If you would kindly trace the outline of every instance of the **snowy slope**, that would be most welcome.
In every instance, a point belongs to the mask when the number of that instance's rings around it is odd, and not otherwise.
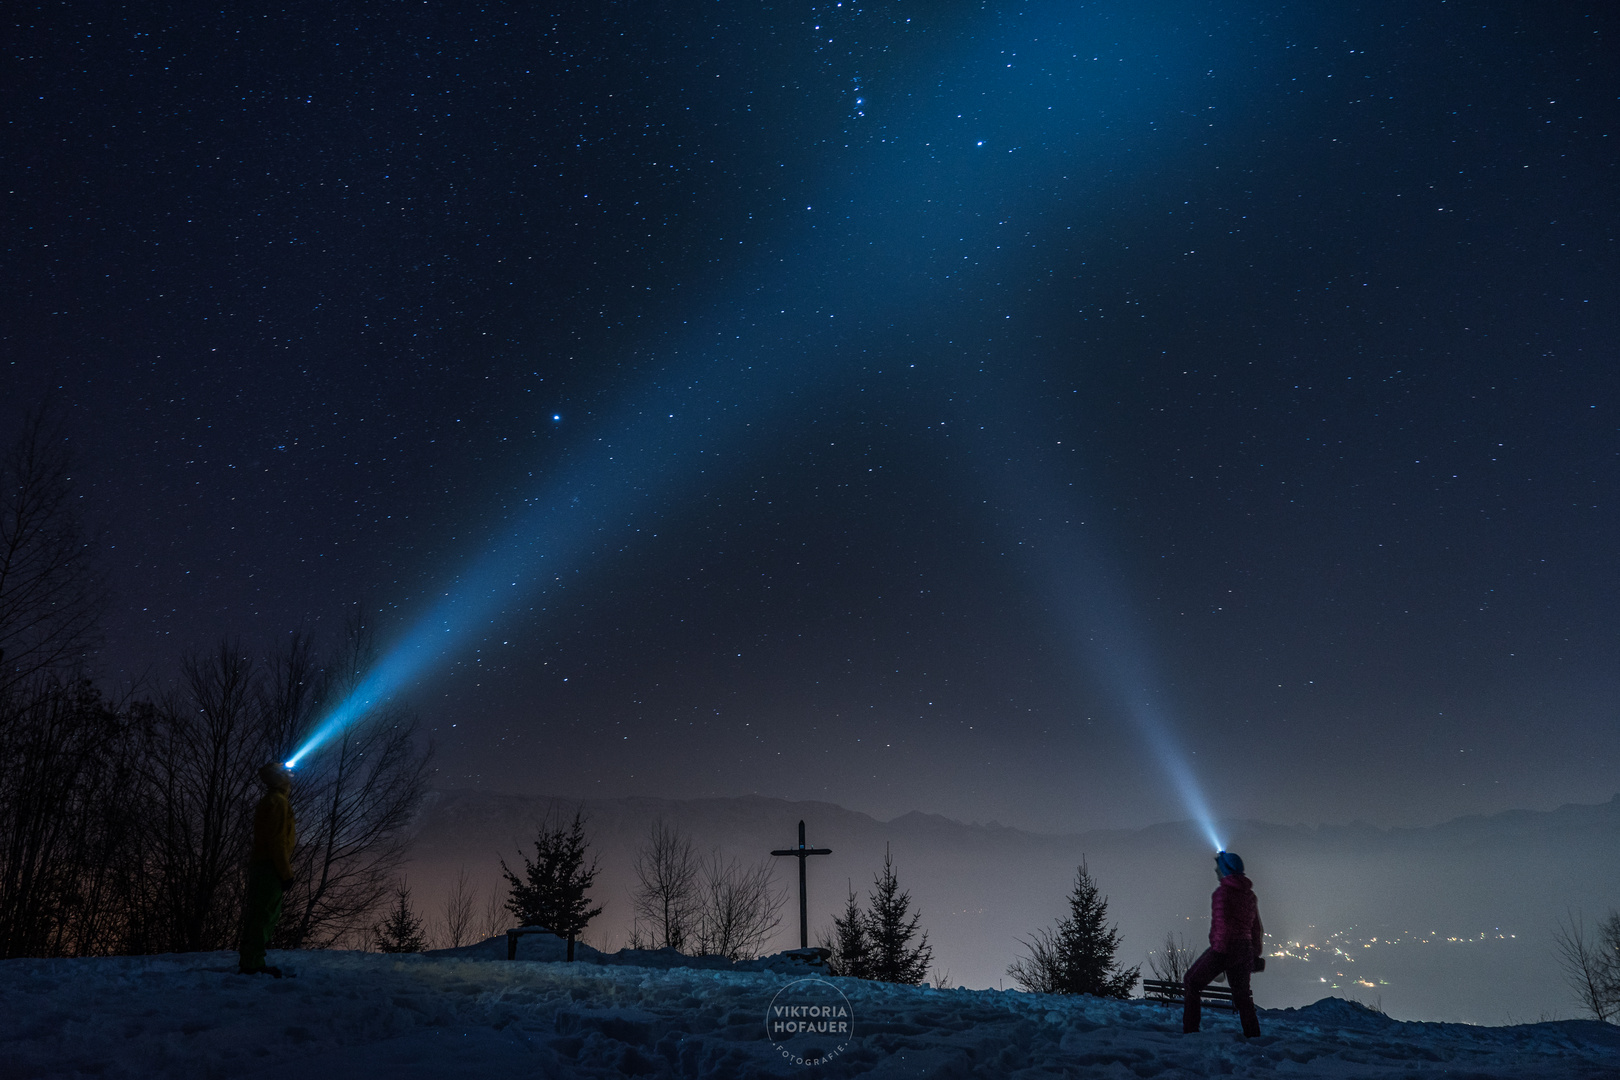
[[[233,954],[0,962],[0,1076],[388,1078],[616,1077],[626,1075],[686,1077],[1056,1077],[1407,1077],[1592,1078],[1620,1076],[1620,1029],[1582,1020],[1503,1028],[1397,1022],[1335,998],[1296,1010],[1262,1012],[1263,1038],[1245,1043],[1226,1014],[1209,1015],[1202,1035],[1181,1036],[1178,1017],[1151,1005],[985,991],[938,991],[832,979],[851,1004],[853,1035],[840,1058],[817,1065],[792,1064],[768,1040],[764,1020],[774,996],[799,975],[792,973],[503,960],[504,941],[493,941],[453,956],[388,956],[352,952],[271,954],[271,961],[297,970],[296,979],[236,976]]]

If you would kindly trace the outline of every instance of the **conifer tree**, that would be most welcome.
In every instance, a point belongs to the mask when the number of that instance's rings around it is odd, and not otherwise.
[[[920,984],[926,976],[932,960],[932,951],[923,931],[920,940],[914,947],[911,942],[919,933],[920,912],[909,915],[910,895],[899,888],[890,853],[886,847],[884,870],[876,880],[870,911],[866,917],[870,946],[870,978],[881,981],[914,985]]]
[[[1116,928],[1107,924],[1107,903],[1083,860],[1069,898],[1069,915],[1060,921],[1054,930],[1038,929],[1027,944],[1031,954],[1014,962],[1008,969],[1009,976],[1028,992],[1086,995],[1126,999],[1139,977],[1139,967],[1121,969],[1115,958],[1121,940]]]
[[[583,831],[584,820],[581,811],[576,811],[571,824],[564,827],[560,819],[550,818],[539,827],[535,842],[535,859],[524,856],[524,875],[521,879],[501,860],[501,868],[511,888],[506,908],[525,925],[540,926],[567,940],[567,960],[574,960],[574,943],[579,933],[604,909],[591,906],[587,895],[599,870],[596,859],[585,862],[588,844]]]
[[[863,979],[872,977],[871,941],[867,914],[861,910],[852,887],[849,887],[844,915],[833,917],[833,940],[829,943],[833,954],[831,960],[836,974]]]
[[[374,935],[378,951],[385,953],[419,953],[426,949],[426,941],[422,921],[415,913],[410,903],[410,889],[401,881],[394,888],[395,903],[386,919],[375,928]]]

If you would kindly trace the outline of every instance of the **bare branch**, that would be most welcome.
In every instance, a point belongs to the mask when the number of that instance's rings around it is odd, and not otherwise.
[[[448,948],[459,948],[472,942],[474,914],[477,898],[477,893],[465,864],[462,864],[445,899],[442,921],[444,936]]]
[[[1149,968],[1155,979],[1181,984],[1196,957],[1196,952],[1184,936],[1179,937],[1172,931],[1167,931],[1161,949],[1148,955]]]
[[[107,596],[106,576],[95,564],[96,543],[87,535],[71,500],[72,460],[63,431],[42,409],[31,411],[12,445],[0,456],[0,691],[16,687],[37,673],[77,665],[99,641],[98,625]]]
[[[1617,1014],[1620,966],[1620,913],[1611,913],[1596,933],[1589,933],[1580,912],[1567,912],[1567,919],[1559,919],[1553,934],[1555,953],[1567,983],[1582,1007],[1597,1020],[1606,1022]]]
[[[722,955],[734,960],[753,959],[760,955],[762,947],[780,923],[780,912],[787,899],[786,890],[775,886],[772,865],[768,859],[746,866],[734,858],[727,859],[717,850],[703,863],[700,889],[701,909],[697,922],[695,940],[698,952],[707,955]]]
[[[659,818],[650,827],[647,843],[638,850],[634,867],[638,885],[632,890],[632,903],[635,922],[631,937],[638,947],[685,949],[693,932],[698,913],[698,881],[699,863],[690,840]]]

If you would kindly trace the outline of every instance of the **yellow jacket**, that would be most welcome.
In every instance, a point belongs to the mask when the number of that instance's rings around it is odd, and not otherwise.
[[[258,803],[254,815],[253,835],[250,861],[266,862],[272,865],[282,880],[292,879],[293,872],[290,860],[295,844],[295,824],[287,793],[280,790],[269,790]]]

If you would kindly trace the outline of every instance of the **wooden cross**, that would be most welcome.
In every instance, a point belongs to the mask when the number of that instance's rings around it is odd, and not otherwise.
[[[771,855],[776,856],[793,856],[798,859],[799,875],[801,948],[808,948],[807,900],[806,881],[806,860],[808,856],[832,854],[831,848],[807,848],[805,838],[805,822],[801,820],[798,826],[798,848],[772,850]]]

